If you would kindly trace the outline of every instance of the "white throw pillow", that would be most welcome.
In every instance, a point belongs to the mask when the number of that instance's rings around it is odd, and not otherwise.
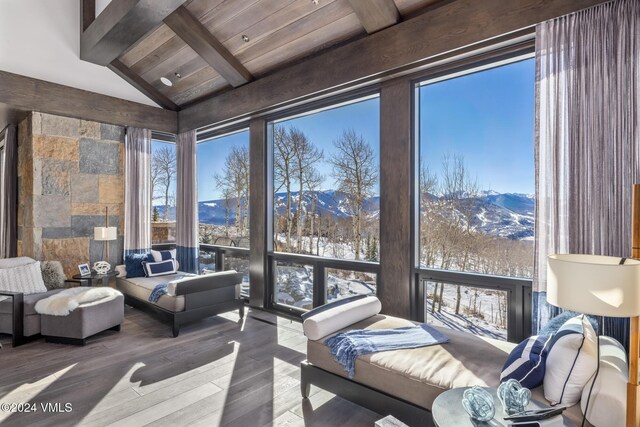
[[[27,295],[47,292],[42,276],[40,262],[36,261],[28,264],[12,268],[0,269],[0,290],[12,292],[20,292]]]
[[[590,401],[586,418],[594,427],[624,427],[626,422],[626,399],[628,376],[628,366],[626,358],[626,352],[623,346],[612,337],[602,336],[600,340],[600,349],[601,353],[600,364],[600,369],[589,400],[589,394],[595,376],[590,379],[583,389],[581,401],[581,409],[584,414],[588,400]]]
[[[567,406],[575,405],[580,399],[584,388],[597,369],[597,335],[586,316],[581,315],[570,319],[560,328],[554,336],[547,358],[543,385],[545,398],[553,405],[560,404]]]
[[[155,262],[159,262],[171,259],[176,259],[176,249],[173,249],[169,250],[163,250],[159,251],[155,250],[151,250],[152,257],[153,257]]]
[[[115,270],[118,274],[117,278],[125,278],[127,277],[126,266],[124,265],[117,265],[115,268]]]
[[[304,333],[309,340],[317,340],[377,314],[381,311],[381,304],[377,297],[370,296],[340,305],[340,301],[330,304],[329,307],[322,307],[322,310],[305,319],[303,323],[303,327]]]

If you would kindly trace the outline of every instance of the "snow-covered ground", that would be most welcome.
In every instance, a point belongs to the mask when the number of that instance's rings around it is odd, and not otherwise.
[[[311,309],[313,304],[313,266],[279,263],[276,267],[275,273],[276,277],[276,299],[278,303],[304,309]],[[327,300],[330,301],[361,294],[370,295],[376,295],[376,280],[375,275],[364,273],[357,273],[341,270],[327,269]]]
[[[506,303],[507,293],[503,291],[481,289],[462,286],[461,291],[461,301],[459,315],[454,314],[457,296],[455,285],[445,284],[443,292],[443,300],[441,311],[438,313],[438,301],[435,305],[435,313],[432,312],[433,294],[435,286],[433,282],[428,282],[426,291],[425,312],[426,323],[430,324],[473,333],[477,335],[506,340],[507,338]]]

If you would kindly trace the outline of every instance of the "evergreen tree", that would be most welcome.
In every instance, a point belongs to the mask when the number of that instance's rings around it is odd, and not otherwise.
[[[157,206],[154,206],[152,216],[152,221],[154,222],[158,222],[159,220],[159,212]]]

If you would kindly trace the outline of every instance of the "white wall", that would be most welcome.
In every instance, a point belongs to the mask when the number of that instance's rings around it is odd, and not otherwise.
[[[106,7],[112,0],[95,0],[95,15],[98,16]]]
[[[107,68],[79,60],[80,31],[79,27],[80,13],[79,0],[0,0],[0,70],[6,71],[116,97],[155,106],[156,104]]]

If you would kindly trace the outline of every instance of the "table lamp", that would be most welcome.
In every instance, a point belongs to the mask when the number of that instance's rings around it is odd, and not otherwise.
[[[106,208],[106,220],[105,227],[94,227],[94,240],[99,241],[104,241],[106,249],[106,260],[96,262],[93,267],[95,271],[99,274],[104,274],[108,273],[111,269],[111,267],[107,260],[109,259],[109,242],[117,239],[117,227],[109,227],[108,208]]]

